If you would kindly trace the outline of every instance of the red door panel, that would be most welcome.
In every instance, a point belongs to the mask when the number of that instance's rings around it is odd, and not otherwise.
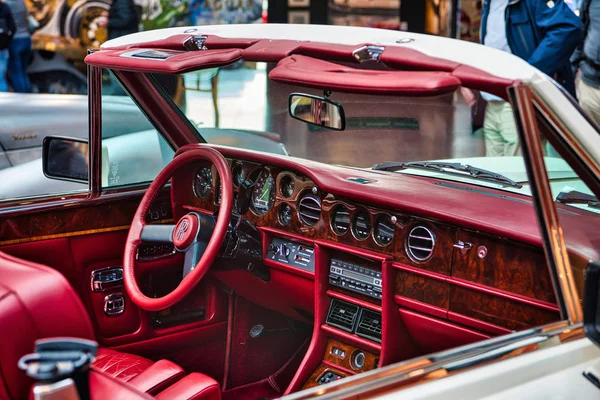
[[[156,345],[160,347],[160,353],[168,353],[174,343],[180,343],[176,351],[189,346],[199,347],[199,341],[179,340],[188,337],[204,338],[210,346],[221,347],[224,343],[224,331],[227,318],[227,295],[207,277],[197,289],[180,304],[170,309],[157,314],[146,312],[137,308],[127,295],[123,287],[101,292],[93,292],[91,286],[92,270],[121,265],[128,225],[141,199],[137,194],[116,196],[109,201],[83,202],[71,207],[57,207],[37,213],[12,213],[0,221],[0,249],[9,254],[54,268],[65,276],[82,299],[93,322],[97,340],[103,346],[126,346],[129,351],[143,354]],[[140,285],[157,292],[168,290],[173,287],[160,287],[159,283],[177,285],[180,279],[182,260],[181,254],[165,258],[137,264]],[[125,300],[125,308],[123,314],[116,316],[107,316],[104,310],[105,296],[122,292]],[[152,208],[170,209],[170,194],[168,190],[157,198]],[[190,314],[191,309],[195,319],[180,320],[179,316]],[[161,211],[158,215],[166,222],[170,216]],[[203,310],[204,317],[194,314],[193,310]]]

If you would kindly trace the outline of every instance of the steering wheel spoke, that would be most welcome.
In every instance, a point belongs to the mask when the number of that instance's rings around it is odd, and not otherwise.
[[[195,241],[185,252],[184,264],[183,271],[183,278],[185,278],[189,273],[193,271],[199,262],[207,247],[208,243],[201,241]]]
[[[173,243],[173,232],[175,225],[170,224],[166,225],[147,225],[143,226],[140,238],[142,241],[146,242],[169,243]]]

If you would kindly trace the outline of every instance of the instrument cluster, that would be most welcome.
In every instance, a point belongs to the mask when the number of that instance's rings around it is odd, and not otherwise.
[[[232,166],[232,178],[234,189],[234,209],[241,213],[245,213],[248,207],[256,216],[264,216],[273,208],[276,191],[275,178],[272,170],[267,167],[258,167],[250,170],[243,164],[239,162],[234,162]],[[212,193],[215,205],[219,205],[221,197],[221,182],[214,166],[200,166],[195,174],[192,187],[195,197],[200,200],[207,200]],[[243,198],[240,198],[240,193]]]

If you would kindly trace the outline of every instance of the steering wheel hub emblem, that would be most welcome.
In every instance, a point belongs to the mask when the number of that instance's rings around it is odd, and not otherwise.
[[[175,246],[178,250],[182,251],[186,249],[193,243],[197,236],[198,232],[199,225],[199,221],[198,217],[194,214],[187,214],[180,219],[177,224],[173,230],[172,239]]]

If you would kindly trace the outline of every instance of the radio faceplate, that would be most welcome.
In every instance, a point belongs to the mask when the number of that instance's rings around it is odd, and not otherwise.
[[[331,259],[329,275],[329,283],[330,285],[339,287],[371,297],[378,299],[382,299],[382,276],[381,272],[367,268],[348,262],[336,259]]]

